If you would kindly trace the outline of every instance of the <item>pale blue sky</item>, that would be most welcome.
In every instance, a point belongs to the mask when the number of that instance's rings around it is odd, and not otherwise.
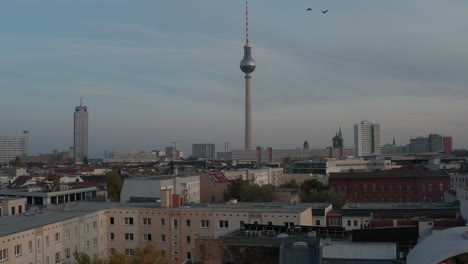
[[[233,149],[243,148],[244,82],[239,66],[244,38],[244,1],[238,0],[126,0],[53,0],[41,1],[3,0],[0,4],[0,135],[20,135],[23,129],[30,129],[32,153],[64,150],[72,146],[73,110],[82,95],[90,113],[90,149],[93,154],[105,150],[118,151],[161,149],[173,140],[189,140],[195,143],[213,142],[221,151],[223,141],[230,141]],[[342,126],[346,145],[352,146],[352,125],[362,120],[371,120],[381,124],[382,143],[390,142],[395,135],[398,143],[406,144],[412,136],[419,136],[434,132],[454,136],[454,147],[468,147],[468,73],[468,2],[464,0],[316,0],[250,0],[250,37],[257,68],[253,75],[254,143],[265,147],[296,148],[307,139],[312,147],[322,148],[329,145],[337,127]],[[183,150],[190,151],[190,143],[181,145]],[[326,15],[320,14],[319,9],[330,9]],[[312,13],[304,10],[309,7],[313,8]]]

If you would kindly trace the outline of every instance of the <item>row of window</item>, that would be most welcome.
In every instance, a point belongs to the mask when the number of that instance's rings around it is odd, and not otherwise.
[[[200,227],[203,228],[209,228],[210,226],[210,220],[200,220]],[[229,228],[229,222],[226,220],[220,220],[219,223],[219,228]],[[134,221],[133,217],[125,217],[124,220],[124,224],[127,225],[133,225]],[[146,226],[151,226],[152,224],[152,219],[150,218],[143,218],[143,225]],[[172,219],[172,228],[177,229],[178,229],[179,225],[179,220],[177,219]],[[166,221],[165,217],[160,219],[160,223],[161,227],[166,225]],[[187,218],[186,222],[186,226],[189,227],[191,226],[191,220]],[[115,224],[115,221],[114,217],[110,217],[110,224],[113,225]]]
[[[374,196],[373,198],[372,196],[372,202],[377,203],[381,202],[382,203],[386,203],[386,202],[390,203],[397,202],[401,203],[404,202],[418,202],[416,201],[412,201],[411,197],[406,197],[406,200],[401,196],[398,197],[398,199],[391,196],[389,197],[382,196],[379,200],[379,197]],[[433,202],[432,196],[423,196],[422,199],[423,202]],[[364,196],[363,198],[363,202],[370,202],[370,200],[368,196]],[[442,195],[441,194],[439,202],[444,202],[444,196]],[[357,194],[355,192],[354,199],[358,200],[357,199],[359,198]]]
[[[412,185],[408,183],[405,187],[403,184],[398,184],[397,187],[397,191],[400,192],[411,192],[412,190]],[[333,189],[338,191],[339,192],[348,192],[350,186],[346,185],[333,185],[332,187]],[[369,186],[368,184],[364,184],[363,187],[363,192],[369,192],[369,187],[371,187],[372,192],[377,192],[378,187],[377,184],[373,184]],[[421,184],[421,190],[423,191],[427,191],[432,192],[433,190],[433,185],[429,183],[426,189],[426,184]],[[391,192],[395,192],[394,184],[389,184],[387,189]],[[386,192],[386,185],[381,183],[380,188],[380,192]],[[439,191],[444,191],[444,185],[443,183],[439,183]],[[356,183],[354,186],[355,189],[359,187]]]
[[[1,249],[0,252],[0,262],[7,261],[8,259],[8,249]],[[14,248],[14,256],[17,257],[21,256],[22,254],[22,245],[15,245]],[[62,259],[61,258],[61,252],[56,252],[55,255],[55,263],[60,263]],[[71,255],[71,251],[70,248],[66,248],[68,249],[65,249],[65,259],[70,259]],[[49,256],[46,256],[46,264],[50,264],[50,260]],[[30,253],[32,250],[32,245],[31,247],[32,242],[30,242]]]
[[[127,241],[133,241],[134,239],[134,234],[132,233],[125,233],[124,236],[124,240]],[[143,241],[150,242],[148,241],[153,241],[152,238],[152,234],[148,233],[144,233],[143,236]],[[178,245],[177,239],[178,241],[178,236],[176,235],[173,236],[173,241],[174,245]],[[166,242],[166,235],[164,234],[162,234],[160,238],[161,243],[162,242]],[[110,233],[110,240],[115,240],[115,233]],[[191,243],[191,238],[190,236],[186,236],[186,241],[187,243]],[[97,244],[97,239],[96,242]]]
[[[134,249],[125,249],[125,255],[128,256],[133,256],[134,254]],[[191,259],[191,252],[186,252],[186,259]],[[110,248],[110,253],[111,255],[115,255],[115,250],[114,248]],[[179,253],[176,249],[174,252],[173,250],[173,256],[175,256],[179,255]],[[164,258],[166,254],[167,253],[163,250],[161,250],[161,253]],[[174,257],[173,260],[177,260],[177,257]]]

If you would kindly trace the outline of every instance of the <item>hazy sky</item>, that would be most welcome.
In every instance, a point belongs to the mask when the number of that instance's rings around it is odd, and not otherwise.
[[[244,137],[244,80],[238,64],[243,57],[245,2],[240,0],[50,0],[44,1],[2,0],[0,7],[0,135],[20,135],[23,129],[30,130],[30,153],[49,152],[53,149],[64,150],[73,145],[73,112],[82,95],[90,113],[90,149],[92,154],[102,153],[104,149],[119,152],[123,151],[161,149],[174,140],[217,143],[218,150],[222,150],[224,141],[230,141],[233,149],[242,149]],[[454,136],[454,147],[468,147],[468,0],[316,0],[250,0],[250,32],[253,56],[257,63],[252,82],[254,145],[277,148],[296,148],[306,139],[312,147],[324,148],[329,145],[338,125],[342,126],[346,146],[352,146],[352,126],[362,120],[370,120],[381,124],[382,143],[389,143],[394,136],[398,144],[407,144],[410,138],[434,132]],[[191,143],[180,143],[181,148],[189,152]],[[330,9],[324,16],[318,9]],[[304,11],[309,7],[313,8],[312,12]]]

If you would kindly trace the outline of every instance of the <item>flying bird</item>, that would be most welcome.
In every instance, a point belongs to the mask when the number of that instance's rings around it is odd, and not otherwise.
[[[322,13],[325,14],[328,12],[328,9],[324,10],[321,10]]]
[[[312,11],[312,8],[307,8],[307,11]]]

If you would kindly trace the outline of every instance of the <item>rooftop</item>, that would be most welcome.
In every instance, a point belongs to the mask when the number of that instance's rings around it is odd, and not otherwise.
[[[360,172],[338,173],[330,173],[330,179],[338,179],[361,178],[416,178],[437,177],[449,177],[449,175],[446,171],[440,170],[436,171],[422,170],[397,170],[393,171],[389,171],[371,172]]]

